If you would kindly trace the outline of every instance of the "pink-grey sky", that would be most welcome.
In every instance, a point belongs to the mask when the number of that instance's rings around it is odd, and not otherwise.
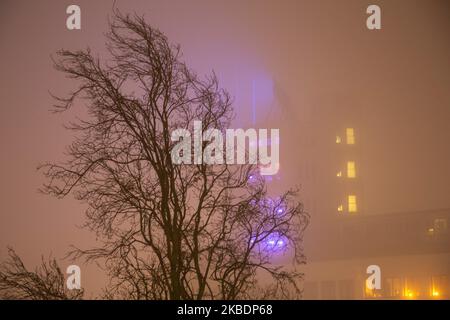
[[[306,166],[321,167],[320,151],[312,152],[306,143],[299,146],[298,141],[320,141],[322,124],[325,132],[330,120],[322,115],[344,112],[358,112],[358,121],[365,140],[363,146],[365,207],[370,214],[400,211],[412,211],[450,207],[450,127],[450,6],[448,1],[366,1],[360,0],[250,1],[142,1],[115,1],[121,11],[145,15],[149,23],[163,31],[172,42],[181,45],[186,62],[201,75],[215,70],[222,84],[235,97],[237,117],[243,125],[249,122],[251,106],[250,91],[252,80],[262,84],[260,88],[275,88],[273,94],[260,93],[262,101],[257,112],[267,125],[281,126],[281,165],[282,187],[300,183],[305,189],[305,203],[322,202],[321,195],[315,192],[314,178],[303,177]],[[52,115],[48,111],[53,103],[48,91],[64,95],[75,85],[53,69],[50,55],[60,49],[83,49],[89,47],[100,55],[104,54],[104,34],[107,30],[107,17],[112,13],[113,1],[4,1],[0,2],[0,134],[0,258],[4,259],[7,245],[12,245],[28,264],[35,264],[42,254],[62,257],[70,245],[87,246],[95,241],[93,234],[75,227],[83,222],[83,205],[70,198],[58,200],[39,194],[37,190],[44,180],[36,168],[39,163],[62,159],[64,149],[71,141],[72,135],[61,126],[82,111],[82,106],[67,115]],[[79,32],[66,30],[66,6],[77,3],[82,9],[82,28]],[[372,2],[380,5],[382,12],[382,29],[375,31],[366,30],[366,9]],[[103,280],[92,266],[83,275],[83,284],[91,291],[97,289]]]

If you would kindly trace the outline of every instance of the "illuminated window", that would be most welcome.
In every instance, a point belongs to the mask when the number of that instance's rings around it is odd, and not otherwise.
[[[432,226],[428,227],[427,232],[428,236],[432,237],[433,236],[437,236],[441,234],[445,234],[447,231],[447,220],[444,218],[436,218],[438,219],[434,219],[434,222]]]
[[[406,298],[413,299],[415,296],[414,292],[412,291],[414,290],[406,289],[405,289],[404,293],[404,297]]]
[[[349,195],[348,198],[348,212],[357,212],[357,205],[356,196],[354,195]]]
[[[342,212],[343,210],[343,205],[339,205],[337,209],[338,212]]]
[[[426,279],[418,277],[414,277],[412,278],[406,278],[404,279],[404,283],[403,298],[406,299],[421,299],[423,293],[425,292],[423,291],[429,284],[429,280],[424,280]]]
[[[353,161],[348,161],[347,164],[347,177],[350,178],[355,178],[356,176],[355,162]]]
[[[340,144],[341,142],[341,137],[340,136],[336,136],[336,144]]]
[[[336,176],[339,177],[343,176],[342,175],[342,171],[338,171],[340,172],[337,172]]]
[[[375,289],[370,289],[367,287],[365,287],[365,298],[378,298],[382,296],[380,292]]]
[[[346,138],[347,144],[355,144],[354,129],[352,128],[347,128],[346,131]]]
[[[434,229],[442,233],[446,232],[447,228],[447,219],[443,218],[438,218],[434,220]]]
[[[434,298],[439,298],[443,296],[446,296],[448,292],[448,287],[447,282],[448,284],[448,277],[446,276],[432,276],[430,296]]]

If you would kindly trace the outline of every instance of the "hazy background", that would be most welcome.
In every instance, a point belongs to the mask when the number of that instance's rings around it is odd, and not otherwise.
[[[344,112],[358,113],[358,126],[364,137],[363,146],[365,207],[368,214],[450,208],[450,89],[450,2],[446,1],[212,1],[200,1],[115,1],[120,11],[144,14],[148,22],[165,33],[171,41],[182,46],[185,61],[201,75],[215,70],[223,85],[235,98],[237,121],[240,125],[251,125],[256,114],[258,123],[281,128],[281,156],[280,187],[302,184],[307,211],[314,215],[314,203],[327,201],[313,187],[314,175],[322,160],[307,147],[315,142],[323,124],[333,119],[321,119],[320,115]],[[83,205],[71,199],[57,200],[37,193],[44,177],[35,169],[38,163],[63,159],[64,148],[72,141],[72,135],[61,126],[83,108],[79,104],[71,114],[53,115],[47,111],[53,103],[48,91],[64,95],[76,85],[53,70],[50,55],[59,49],[83,49],[89,47],[101,56],[104,51],[104,33],[107,29],[107,16],[112,13],[113,1],[1,1],[0,5],[0,239],[0,260],[5,259],[6,245],[12,245],[28,264],[35,265],[43,254],[62,258],[71,244],[86,248],[96,240],[93,235],[76,227],[83,222]],[[75,3],[81,7],[82,28],[79,32],[66,30],[66,7]],[[366,9],[369,4],[378,4],[382,11],[382,30],[370,31],[366,28]],[[96,291],[105,280],[95,267],[83,268],[82,283],[90,292]],[[252,87],[255,83],[257,102],[254,111]]]

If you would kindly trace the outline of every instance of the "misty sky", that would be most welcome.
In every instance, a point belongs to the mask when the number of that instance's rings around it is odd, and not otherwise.
[[[224,87],[235,97],[235,108],[239,125],[249,125],[252,115],[250,94],[252,83],[258,85],[257,118],[266,126],[281,128],[281,185],[285,187],[301,183],[309,202],[324,201],[311,184],[315,177],[301,177],[325,165],[320,152],[310,150],[307,145],[320,142],[337,113],[345,120],[347,112],[361,130],[365,204],[368,214],[446,208],[450,208],[450,71],[450,6],[448,1],[208,1],[116,1],[116,7],[125,12],[144,14],[148,22],[165,33],[171,42],[180,44],[187,64],[200,75],[215,71]],[[63,115],[53,115],[48,111],[53,103],[48,92],[64,95],[76,85],[53,69],[50,55],[61,49],[82,49],[89,47],[101,56],[105,52],[103,35],[107,30],[107,16],[112,13],[113,1],[4,1],[0,2],[0,95],[1,99],[0,208],[0,258],[4,259],[7,245],[12,245],[28,264],[36,263],[42,254],[62,257],[71,244],[86,247],[95,240],[94,235],[75,227],[82,224],[84,206],[71,198],[58,200],[39,194],[37,190],[44,180],[36,168],[39,163],[63,159],[64,148],[73,140],[71,134],[62,125],[83,112],[83,105],[77,105],[73,112]],[[77,3],[82,9],[82,28],[79,32],[66,30],[66,6]],[[380,5],[382,12],[382,30],[367,31],[365,9],[372,3]],[[95,288],[98,282],[96,273],[83,273],[83,284],[89,289]]]

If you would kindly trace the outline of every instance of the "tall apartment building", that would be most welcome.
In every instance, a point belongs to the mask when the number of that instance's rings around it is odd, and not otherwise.
[[[305,238],[308,261],[305,270],[304,299],[450,299],[450,233],[448,225],[450,220],[450,209],[428,210],[386,213],[372,211],[364,204],[364,166],[362,153],[364,141],[353,124],[347,124],[340,128],[323,126],[320,130],[328,133],[328,142],[317,143],[315,174],[317,178],[313,194],[318,202],[311,213],[311,227]],[[367,287],[366,280],[369,276],[366,269],[372,265],[379,266],[381,271],[381,288],[372,290]],[[323,134],[317,133],[318,140],[323,138]]]

